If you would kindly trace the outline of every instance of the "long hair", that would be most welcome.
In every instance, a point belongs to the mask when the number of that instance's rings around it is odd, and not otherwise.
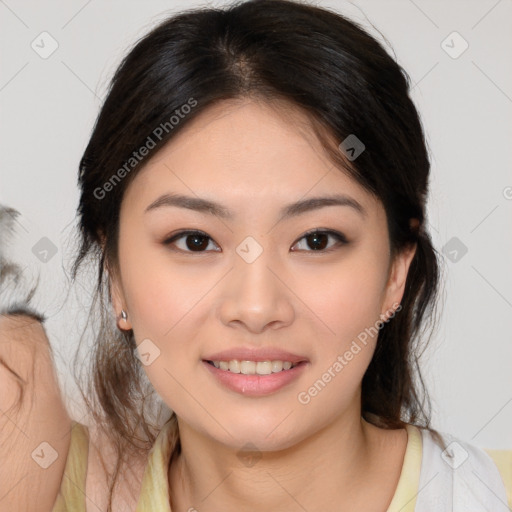
[[[119,210],[125,189],[150,158],[204,110],[227,99],[249,98],[270,103],[279,100],[306,114],[314,131],[340,172],[346,172],[382,202],[386,213],[393,256],[413,243],[417,248],[407,278],[400,312],[379,330],[376,350],[362,381],[362,413],[364,418],[384,428],[395,429],[410,423],[430,429],[430,402],[418,367],[419,351],[434,323],[439,276],[439,259],[427,230],[426,209],[430,164],[425,138],[419,115],[410,97],[410,78],[378,41],[357,24],[336,12],[290,0],[251,0],[220,8],[190,9],[169,17],[136,42],[117,68],[80,164],[78,182],[81,192],[78,210],[80,248],[73,267],[73,279],[88,256],[97,265],[96,310],[91,316],[97,323],[88,393],[93,413],[118,448],[118,465],[111,481],[110,500],[123,457],[127,460],[129,449],[146,450],[153,444],[159,428],[150,417],[151,389],[135,353],[134,332],[118,332],[113,322],[107,271],[113,275],[118,271]],[[340,144],[353,134],[365,144],[365,150],[349,165]],[[138,159],[140,148],[152,146],[147,158]],[[175,414],[168,409],[169,420],[174,422],[174,434],[179,435]]]

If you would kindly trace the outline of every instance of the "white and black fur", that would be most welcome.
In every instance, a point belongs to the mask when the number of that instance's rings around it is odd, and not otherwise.
[[[37,288],[37,281],[35,284],[28,282],[29,278],[24,273],[22,267],[15,262],[9,255],[9,251],[16,242],[17,230],[16,231],[17,218],[20,214],[17,210],[0,204],[0,314],[5,315],[28,315],[43,323],[46,317],[33,309],[30,304]]]

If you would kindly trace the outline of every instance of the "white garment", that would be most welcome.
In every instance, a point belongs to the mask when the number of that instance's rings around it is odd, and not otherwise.
[[[509,512],[505,486],[498,469],[491,457],[485,451],[466,442],[457,439],[451,435],[441,432],[447,450],[439,446],[427,429],[420,429],[422,434],[423,450],[420,477],[415,512]]]

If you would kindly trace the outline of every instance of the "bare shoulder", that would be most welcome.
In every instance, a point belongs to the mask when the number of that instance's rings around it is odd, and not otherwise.
[[[107,480],[114,470],[117,460],[116,451],[110,439],[94,427],[89,429],[89,441],[88,464],[86,484],[86,512],[96,512],[100,510],[107,510],[109,495]],[[113,510],[122,512],[127,511],[131,512],[136,509],[141,487],[142,480],[148,456],[138,456],[130,459],[128,466],[121,467],[113,497]]]
[[[27,510],[51,511],[61,485],[71,438],[71,422],[60,392],[49,341],[43,326],[38,320],[26,315],[0,315],[0,412],[0,510],[16,510],[21,512]]]

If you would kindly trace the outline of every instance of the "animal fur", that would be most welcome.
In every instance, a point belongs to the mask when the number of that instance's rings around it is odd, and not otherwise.
[[[0,314],[7,315],[28,315],[42,322],[46,318],[31,307],[30,303],[37,289],[37,283],[31,286],[27,284],[27,280],[20,266],[15,262],[11,261],[8,255],[8,248],[16,236],[16,220],[20,213],[16,210],[7,206],[0,204]]]

